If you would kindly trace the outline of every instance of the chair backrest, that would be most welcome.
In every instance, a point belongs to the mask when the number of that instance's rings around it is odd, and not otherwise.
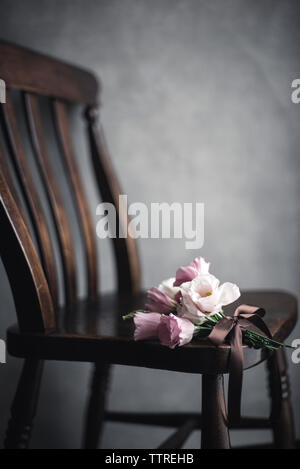
[[[7,272],[13,293],[20,327],[22,331],[48,332],[56,329],[56,311],[58,307],[59,289],[63,289],[66,307],[71,308],[76,304],[78,296],[76,281],[76,261],[67,210],[64,205],[61,188],[55,176],[51,154],[47,145],[43,115],[44,110],[40,102],[41,96],[50,100],[51,118],[55,128],[57,141],[80,224],[84,252],[89,300],[95,299],[98,293],[98,273],[95,231],[75,156],[69,119],[69,107],[71,103],[84,109],[83,115],[86,120],[92,165],[96,185],[101,195],[102,201],[114,204],[118,218],[118,223],[128,223],[127,213],[119,213],[119,185],[112,167],[98,119],[99,86],[93,74],[87,71],[9,43],[0,41],[0,79],[6,83],[6,102],[1,105],[1,129],[6,149],[0,147],[1,233],[1,256]],[[118,291],[137,292],[140,288],[140,275],[138,257],[134,240],[117,236],[113,241],[118,278]],[[15,90],[22,94],[22,114],[34,154],[39,180],[45,192],[49,211],[42,206],[37,188],[36,179],[28,160],[20,126],[20,114],[16,115],[16,105],[13,96]],[[63,285],[58,285],[58,261],[53,239],[49,230],[48,213],[54,226],[59,255],[59,262],[62,267]]]

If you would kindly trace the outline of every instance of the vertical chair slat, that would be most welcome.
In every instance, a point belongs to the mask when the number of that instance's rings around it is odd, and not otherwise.
[[[97,181],[98,188],[102,196],[104,202],[112,203],[115,207],[118,220],[119,233],[127,231],[129,220],[125,208],[119,207],[119,202],[120,188],[114,171],[110,161],[109,155],[101,129],[98,124],[98,109],[95,107],[88,107],[86,111],[86,116],[88,123],[88,129],[92,159]],[[141,279],[140,268],[136,244],[134,239],[128,235],[127,237],[122,237],[118,236],[113,240],[117,266],[118,280],[118,287],[120,292],[124,291],[136,293],[140,291],[141,283]]]
[[[29,126],[29,131],[34,151],[51,210],[53,217],[60,249],[64,276],[65,294],[65,301],[68,306],[75,304],[77,295],[76,290],[76,263],[74,250],[70,227],[58,184],[53,169],[48,151],[46,146],[38,100],[37,96],[30,93],[24,93],[26,113]]]
[[[90,213],[82,182],[80,176],[74,152],[69,125],[67,111],[65,103],[59,100],[54,100],[54,117],[58,138],[64,159],[69,175],[75,202],[78,209],[78,214],[80,221],[84,244],[88,279],[88,293],[89,299],[95,299],[97,295],[98,285],[97,254],[97,249],[95,240],[93,222]]]
[[[25,211],[20,198],[12,177],[8,164],[5,158],[4,153],[0,145],[0,159],[1,171],[4,178],[12,196],[16,204],[26,226],[29,229],[28,221],[26,216]]]
[[[6,97],[6,104],[1,106],[1,116],[3,120],[4,128],[10,153],[16,172],[20,186],[30,217],[41,257],[42,263],[49,285],[53,301],[55,308],[58,304],[58,289],[57,276],[53,251],[51,240],[47,225],[46,219],[39,200],[39,196],[32,178],[29,166],[25,154],[21,136],[14,111],[12,99],[9,90],[7,90]]]
[[[10,177],[8,167],[0,148],[0,212],[1,234],[0,250],[2,259],[7,272],[14,295],[14,299],[20,327],[22,332],[32,331],[37,332],[49,332],[55,330],[55,316],[52,300],[46,279],[27,227],[14,197],[16,193]],[[18,294],[22,290],[22,295]]]

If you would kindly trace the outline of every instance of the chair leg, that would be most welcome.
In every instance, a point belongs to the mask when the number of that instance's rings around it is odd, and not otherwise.
[[[279,349],[271,356],[267,363],[268,371],[270,393],[272,409],[278,404],[278,399],[282,398],[280,413],[272,423],[274,446],[278,449],[291,449],[295,448],[295,434],[293,414],[290,398],[290,387],[287,369],[288,368],[285,354],[283,349]],[[281,390],[278,390],[275,377],[278,372],[280,376]],[[281,396],[277,394],[281,392]]]
[[[224,384],[223,375],[202,375],[202,421],[201,444],[202,449],[230,449],[230,441],[227,418],[224,390]]]
[[[109,381],[110,368],[111,366],[107,363],[95,363],[93,371],[89,400],[87,408],[84,435],[83,448],[88,449],[97,449],[102,435],[105,412],[107,390]]]
[[[39,360],[30,358],[25,360],[15,396],[11,409],[11,418],[9,422],[4,443],[5,449],[27,449],[29,445],[32,430],[33,426],[33,422],[36,412],[42,375],[44,362]]]

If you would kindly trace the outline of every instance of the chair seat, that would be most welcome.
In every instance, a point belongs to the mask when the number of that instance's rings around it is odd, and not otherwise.
[[[123,321],[121,316],[131,311],[143,307],[145,300],[145,293],[132,297],[120,296],[113,294],[104,295],[92,304],[86,301],[79,301],[75,310],[71,312],[61,310],[58,315],[61,323],[57,331],[48,335],[38,334],[26,334],[20,333],[16,325],[8,329],[7,343],[8,351],[11,355],[19,357],[36,357],[40,359],[92,362],[105,361],[114,364],[120,364],[194,373],[227,373],[230,353],[230,346],[226,344],[216,348],[207,340],[195,340],[188,345],[171,350],[161,345],[156,340],[135,342],[133,338],[133,324],[131,320]],[[264,307],[267,312],[265,320],[275,340],[284,341],[292,331],[297,321],[297,299],[289,293],[278,291],[248,291],[243,293],[241,297],[235,304],[225,308],[227,314],[233,311],[237,305],[245,303]],[[267,350],[257,350],[244,346],[244,367],[249,368],[261,362],[269,356]]]

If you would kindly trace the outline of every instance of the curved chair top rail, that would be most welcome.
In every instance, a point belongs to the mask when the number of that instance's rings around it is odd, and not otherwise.
[[[0,41],[0,79],[3,79],[8,87],[68,101],[88,105],[93,105],[97,104],[99,88],[98,82],[94,75],[90,72],[78,67],[30,50],[4,41]]]

